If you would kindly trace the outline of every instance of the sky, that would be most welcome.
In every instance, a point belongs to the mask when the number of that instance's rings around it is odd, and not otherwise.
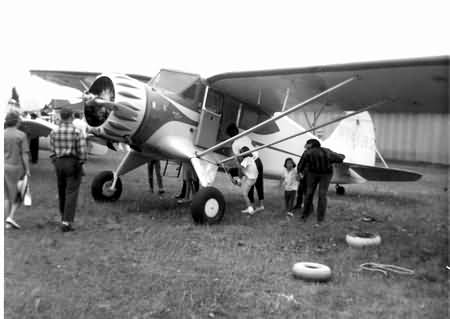
[[[2,56],[1,61],[0,103],[6,103],[11,93],[11,86],[17,86],[24,107],[40,106],[51,99],[78,96],[78,92],[52,85],[28,75],[29,69],[135,73],[154,76],[161,67],[197,73],[205,77],[224,72],[283,68],[446,55],[450,53],[448,9],[444,1],[308,1],[206,1],[201,0],[177,1],[84,1],[52,1],[48,0],[32,1],[1,1]]]

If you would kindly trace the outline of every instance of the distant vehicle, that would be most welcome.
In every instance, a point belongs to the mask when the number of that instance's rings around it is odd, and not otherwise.
[[[114,143],[127,143],[130,147],[116,170],[98,173],[92,184],[92,195],[96,200],[109,201],[118,200],[122,190],[121,176],[154,159],[167,159],[192,163],[202,187],[192,201],[191,212],[195,222],[212,224],[220,222],[225,212],[225,201],[221,191],[213,187],[218,170],[227,170],[235,157],[230,154],[230,144],[238,137],[248,135],[257,146],[249,151],[259,151],[266,178],[280,178],[283,160],[288,156],[298,160],[306,140],[315,137],[312,132],[325,126],[340,122],[332,134],[321,142],[327,147],[346,155],[345,162],[335,168],[332,182],[338,185],[337,191],[343,193],[342,184],[359,183],[367,181],[414,181],[420,178],[420,173],[375,166],[376,149],[374,129],[368,110],[385,104],[391,110],[423,111],[423,108],[445,107],[448,85],[448,57],[418,59],[278,70],[228,73],[202,79],[199,75],[163,69],[153,78],[134,75],[32,70],[31,73],[49,81],[75,88],[83,92],[85,118],[97,137],[112,147]],[[349,111],[339,118],[319,126],[313,120],[310,128],[304,128],[286,116],[292,112],[314,110],[317,116],[325,109]],[[236,137],[228,138],[224,132],[230,123],[234,123],[242,130]]]

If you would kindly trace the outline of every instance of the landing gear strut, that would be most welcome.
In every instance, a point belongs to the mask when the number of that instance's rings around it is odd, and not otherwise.
[[[203,224],[215,224],[219,223],[222,219],[224,215],[225,211],[225,200],[221,192],[217,189],[213,187],[206,187],[200,189],[194,196],[191,205],[191,213],[193,218],[196,223]]]
[[[342,186],[338,184],[336,186],[336,194],[339,195],[345,195],[345,188]]]

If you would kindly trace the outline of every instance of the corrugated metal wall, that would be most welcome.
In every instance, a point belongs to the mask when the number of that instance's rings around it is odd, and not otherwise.
[[[450,164],[449,157],[449,131],[450,119],[447,114],[424,114],[402,113],[370,113],[374,122],[376,133],[376,139],[378,148],[384,158],[387,159],[413,161],[444,164]],[[338,117],[339,113],[323,113],[317,122],[317,126]],[[292,116],[297,122],[306,127],[308,127],[306,120],[303,113],[299,112]],[[322,133],[325,138],[333,131],[336,125],[332,125],[324,128]],[[313,114],[310,113],[308,118],[313,119]]]

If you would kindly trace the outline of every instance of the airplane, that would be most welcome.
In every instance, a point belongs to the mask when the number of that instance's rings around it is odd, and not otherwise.
[[[163,69],[153,78],[137,75],[63,71],[31,70],[31,74],[52,82],[78,89],[83,95],[85,119],[98,138],[110,143],[126,143],[130,147],[115,170],[99,172],[93,180],[90,191],[96,201],[114,201],[119,199],[122,191],[121,176],[154,159],[179,161],[192,164],[202,186],[193,198],[190,209],[194,222],[202,224],[219,224],[225,213],[225,198],[214,183],[218,171],[228,171],[237,156],[230,153],[230,145],[237,138],[248,135],[255,145],[248,152],[258,151],[264,166],[264,178],[280,179],[284,160],[288,156],[298,160],[308,139],[317,138],[312,132],[329,125],[337,124],[337,129],[326,139],[320,140],[323,145],[346,156],[344,163],[335,167],[332,182],[337,185],[337,192],[342,194],[345,190],[342,185],[372,181],[414,181],[422,177],[418,173],[404,170],[375,166],[377,151],[375,141],[374,126],[368,111],[377,108],[390,112],[397,112],[405,109],[411,112],[447,110],[448,71],[449,57],[435,57],[274,70],[226,73],[204,78],[197,74]],[[305,128],[287,116],[294,112],[314,111],[317,116],[327,110],[341,110],[344,115],[326,123]],[[229,123],[235,123],[241,132],[230,139],[225,133]]]

